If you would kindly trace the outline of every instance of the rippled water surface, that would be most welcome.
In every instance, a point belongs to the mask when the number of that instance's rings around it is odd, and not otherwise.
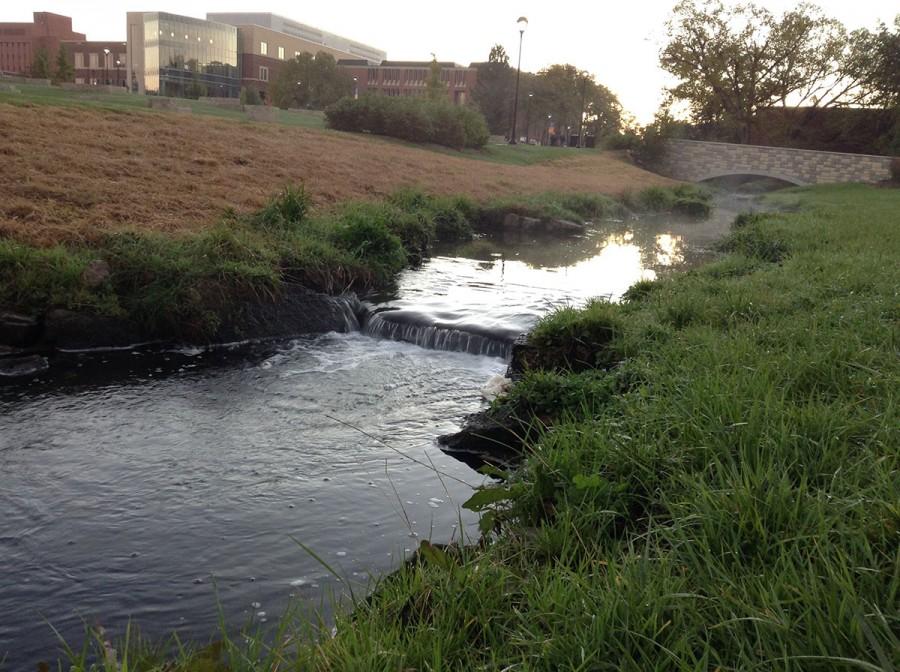
[[[85,622],[120,634],[130,616],[152,635],[177,630],[185,636],[209,637],[217,618],[217,599],[229,623],[276,618],[292,597],[307,608],[328,610],[340,584],[292,539],[302,541],[354,582],[391,570],[422,537],[444,542],[460,536],[459,524],[471,532],[475,519],[457,507],[484,478],[437,450],[435,436],[455,429],[463,416],[481,407],[479,390],[488,378],[506,369],[503,358],[415,346],[420,329],[453,330],[505,343],[555,306],[580,303],[594,295],[617,297],[634,281],[701,260],[729,217],[728,212],[706,223],[618,222],[601,224],[584,236],[564,241],[518,239],[482,240],[440,254],[420,268],[403,273],[394,294],[369,298],[378,315],[414,328],[393,335],[413,343],[376,338],[377,332],[330,335],[237,350],[152,352],[82,355],[56,363],[47,379],[0,389],[0,653],[11,670],[57,654],[51,623],[70,641],[79,643]]]

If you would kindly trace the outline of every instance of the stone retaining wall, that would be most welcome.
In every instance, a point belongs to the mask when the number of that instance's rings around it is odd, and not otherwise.
[[[849,182],[877,183],[891,178],[891,157],[786,148],[684,140],[668,140],[666,153],[657,170],[664,175],[680,180],[697,182],[721,176],[746,174],[765,176],[784,180],[798,185]]]

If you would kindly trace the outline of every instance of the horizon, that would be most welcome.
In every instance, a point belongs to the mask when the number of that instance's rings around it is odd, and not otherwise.
[[[569,63],[589,72],[617,95],[624,109],[640,123],[648,123],[658,109],[664,89],[673,79],[659,67],[658,54],[665,42],[665,22],[676,2],[660,0],[613,7],[591,7],[575,17],[563,16],[536,1],[504,2],[483,6],[469,0],[461,0],[451,9],[414,6],[412,2],[394,2],[387,6],[352,1],[343,5],[339,13],[331,5],[299,7],[284,0],[272,0],[264,7],[252,7],[244,0],[223,0],[218,3],[187,0],[178,3],[167,0],[147,6],[124,7],[109,0],[93,0],[75,3],[70,0],[48,0],[41,2],[24,2],[0,14],[1,22],[30,22],[33,12],[47,11],[72,17],[73,29],[93,41],[124,41],[126,11],[162,11],[205,19],[207,13],[253,11],[277,14],[385,51],[389,60],[426,60],[433,51],[440,61],[453,61],[464,65],[485,60],[493,44],[502,44],[515,68],[519,44],[516,19],[524,14],[530,21],[523,40],[522,71],[536,72],[553,64]],[[874,27],[879,21],[891,22],[897,7],[883,0],[863,0],[850,4],[835,0],[826,0],[816,3],[828,15],[841,21],[849,29]],[[758,3],[777,15],[798,4],[789,0],[762,0]],[[410,26],[425,24],[423,29],[410,30]]]

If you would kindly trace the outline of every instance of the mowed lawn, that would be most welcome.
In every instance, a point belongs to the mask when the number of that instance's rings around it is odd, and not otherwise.
[[[529,147],[490,147],[478,154],[437,151],[370,136],[295,126],[145,109],[136,105],[115,107],[59,94],[41,103],[27,102],[6,93],[0,100],[0,234],[38,245],[92,240],[110,230],[135,227],[168,232],[196,229],[216,222],[229,207],[243,213],[260,208],[274,192],[286,185],[303,183],[318,207],[355,199],[375,199],[409,185],[437,195],[463,194],[477,199],[544,192],[616,194],[674,182],[635,167],[617,153]]]

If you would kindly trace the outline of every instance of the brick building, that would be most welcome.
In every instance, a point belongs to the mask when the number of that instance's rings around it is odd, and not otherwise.
[[[286,62],[304,53],[316,54],[322,51],[331,55],[337,60],[346,59],[358,59],[365,63],[379,63],[384,60],[386,53],[373,47],[270,13],[207,13],[207,19],[235,26],[238,32],[238,47],[242,86],[256,89],[265,101],[269,86],[278,76],[280,70]]]
[[[96,86],[103,85],[123,87],[127,87],[127,66],[126,61],[127,47],[126,42],[78,41],[76,42],[64,42],[63,45],[67,52],[70,64],[74,67],[74,83],[79,84],[92,85]]]
[[[344,59],[337,63],[354,78],[356,94],[371,93],[390,96],[422,96],[426,95],[432,61],[383,61],[376,66],[363,60]],[[441,82],[446,86],[448,98],[452,103],[459,105],[467,104],[477,83],[477,69],[450,62],[439,62]]]
[[[64,41],[85,41],[86,35],[72,31],[72,18],[47,12],[33,12],[33,23],[0,23],[0,72],[22,75],[30,75],[35,54],[42,48],[46,50],[52,72],[60,43]]]

